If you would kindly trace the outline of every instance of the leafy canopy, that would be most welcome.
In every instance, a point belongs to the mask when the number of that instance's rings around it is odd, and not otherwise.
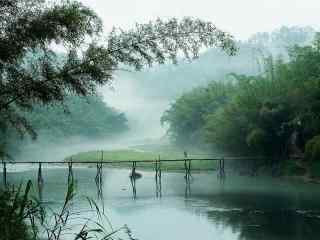
[[[306,147],[312,153],[313,137],[320,135],[320,70],[319,66],[320,56],[320,35],[316,34],[314,42],[307,46],[294,46],[289,49],[289,61],[285,62],[281,59],[275,60],[271,57],[266,59],[266,71],[256,76],[233,74],[229,81],[214,81],[205,88],[195,89],[179,98],[163,116],[162,120],[169,124],[169,132],[176,142],[184,144],[194,144],[205,140],[212,146],[227,153],[242,154],[267,155],[281,157],[286,157],[291,154],[300,155]]]
[[[102,22],[93,10],[76,1],[63,1],[55,2],[40,0],[7,0],[0,3],[0,100],[1,123],[8,127],[15,127],[22,135],[27,132],[35,135],[35,131],[25,118],[20,114],[21,110],[32,110],[35,103],[42,104],[49,104],[57,101],[63,103],[67,95],[71,94],[85,96],[95,94],[97,86],[108,83],[112,78],[114,71],[123,65],[127,65],[137,70],[155,64],[164,64],[167,59],[177,63],[177,57],[183,55],[189,59],[198,57],[199,51],[202,47],[219,47],[232,55],[236,50],[232,37],[228,34],[215,27],[212,23],[203,21],[199,19],[185,18],[180,21],[174,18],[166,20],[158,20],[144,24],[137,24],[133,30],[123,30],[115,27],[107,36],[102,36]],[[57,48],[65,53],[62,62]]]

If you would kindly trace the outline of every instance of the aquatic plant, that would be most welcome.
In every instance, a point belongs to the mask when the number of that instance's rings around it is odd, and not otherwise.
[[[114,228],[103,210],[100,208],[98,203],[92,199],[86,198],[91,209],[87,211],[95,216],[88,218],[78,217],[82,212],[72,208],[74,203],[76,194],[74,181],[69,182],[64,201],[59,211],[52,210],[49,206],[47,206],[39,200],[29,195],[32,187],[32,183],[29,179],[23,192],[21,183],[18,188],[8,186],[1,190],[0,195],[0,239],[9,240],[13,239],[36,240],[40,239],[55,240],[64,240],[66,235],[71,235],[70,239],[79,240],[77,239],[85,240],[89,239],[108,240],[117,239],[123,236],[130,240],[134,240],[133,234],[126,224],[119,228]],[[80,223],[76,224],[72,221],[80,219]]]

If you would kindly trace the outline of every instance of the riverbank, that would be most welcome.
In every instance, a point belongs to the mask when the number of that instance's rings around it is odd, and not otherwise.
[[[285,179],[303,181],[301,182],[310,183],[314,183],[319,184],[320,182],[320,169],[317,163],[313,163],[302,158],[298,159],[289,159],[285,161],[283,161],[280,167],[281,167],[281,178]]]
[[[110,163],[107,165],[113,168],[132,169],[132,162],[141,160],[146,162],[137,162],[136,169],[151,170],[155,170],[155,165],[154,161],[159,159],[162,160],[167,160],[184,159],[184,155],[183,151],[178,151],[177,149],[167,148],[162,148],[152,149],[148,147],[146,151],[142,146],[138,149],[124,149],[114,150],[94,151],[82,152],[63,159],[66,161],[88,162],[107,161],[111,161],[115,163]],[[282,179],[290,179],[308,183],[320,183],[320,178],[314,168],[310,168],[306,162],[294,160],[289,160],[283,161],[279,168],[278,177]],[[191,171],[210,171],[218,169],[218,162],[207,161],[203,160],[191,161]],[[171,162],[167,161],[161,163],[161,171],[169,171],[180,172],[185,170],[184,160],[179,162],[173,161]],[[257,175],[272,175],[271,169],[266,166],[259,168]],[[193,158],[205,158],[209,156],[204,153],[200,154],[199,152],[187,156]],[[250,171],[243,171],[240,169],[237,171],[241,176],[242,172],[247,172],[243,175],[251,175]],[[90,167],[95,167],[95,165],[87,164]]]

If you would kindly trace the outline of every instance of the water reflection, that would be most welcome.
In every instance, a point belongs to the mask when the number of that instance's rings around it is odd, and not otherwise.
[[[131,185],[132,189],[133,199],[136,199],[137,192],[136,191],[136,178],[131,176],[130,177]]]
[[[190,175],[185,175],[185,198],[187,198],[191,196],[191,188],[192,176]]]
[[[162,182],[161,178],[161,175],[159,176],[158,177],[156,173],[155,181],[156,185],[156,198],[161,198],[162,196],[162,185],[161,180]]]
[[[161,169],[161,165],[160,158],[159,156],[159,160],[155,162],[155,175],[156,191],[156,198],[161,198],[162,196],[162,183],[161,183],[162,181],[161,176],[162,178]]]
[[[68,162],[68,186],[72,185],[74,182],[74,177],[73,170],[72,166],[73,166],[72,162]]]
[[[106,206],[108,215],[113,223],[120,226],[127,223],[139,239],[182,239],[187,240],[195,239],[210,240],[215,239],[236,240],[240,239],[247,240],[308,240],[319,239],[320,233],[320,190],[318,185],[295,183],[273,178],[251,177],[237,176],[228,171],[228,178],[216,178],[216,172],[200,173],[194,172],[189,178],[185,178],[185,173],[162,173],[161,178],[150,171],[140,171],[144,175],[140,180],[128,176],[128,170],[110,169],[102,169],[100,164],[95,168],[73,168],[71,164],[68,168],[54,169],[40,168],[22,172],[8,172],[8,182],[17,183],[24,179],[32,179],[37,182],[37,173],[42,176],[44,185],[43,192],[43,198],[53,202],[53,206],[59,207],[63,199],[67,183],[73,179],[77,179],[78,195],[100,199]],[[88,206],[86,201],[76,203],[77,210]],[[137,181],[139,181],[139,198],[137,191]],[[136,201],[131,201],[133,196]]]
[[[232,231],[241,233],[239,239],[252,240],[271,240],[314,240],[319,239],[320,233],[319,227],[320,225],[320,220],[318,216],[307,216],[294,211],[285,210],[279,211],[269,211],[249,210],[241,211],[236,210],[232,211],[211,211],[207,212],[208,218],[215,224],[220,224],[232,227]]]
[[[42,165],[43,164],[39,163],[38,174],[37,182],[38,186],[38,196],[41,203],[43,200],[43,194],[44,180],[42,174]]]
[[[97,168],[97,172],[95,178],[95,182],[97,190],[97,198],[103,202],[103,173],[102,169],[103,171],[103,166],[102,161],[101,163],[97,163],[96,168]]]

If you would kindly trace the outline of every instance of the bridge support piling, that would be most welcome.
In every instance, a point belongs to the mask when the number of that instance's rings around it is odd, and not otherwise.
[[[43,188],[44,180],[42,174],[42,164],[40,161],[38,168],[38,177],[37,181],[38,185],[38,188],[39,198],[41,202],[43,198]]]
[[[68,185],[69,185],[73,184],[74,180],[73,170],[72,165],[73,165],[72,160],[72,158],[70,162],[68,162]]]
[[[188,154],[185,150],[184,153],[184,159],[185,175],[185,192],[185,196],[186,198],[191,195],[191,165],[191,161],[192,160],[188,159]]]
[[[131,178],[136,178],[136,163],[134,160],[132,163]]]
[[[218,178],[222,178],[221,179],[225,178],[225,160],[226,159],[223,158],[219,159],[219,165],[218,174]]]
[[[185,179],[187,180],[189,178],[188,175],[188,170],[187,161],[185,158],[184,162],[185,174]]]
[[[160,155],[159,155],[155,162],[155,169],[156,167],[155,172],[156,172],[155,176],[156,186],[156,195],[157,199],[159,196],[161,199],[162,193],[161,176],[161,162]]]
[[[223,156],[222,161],[222,173],[224,179],[225,176],[225,160]]]
[[[42,170],[42,163],[39,163],[38,170],[38,184],[43,184],[44,180],[43,181]]]
[[[157,182],[160,178],[161,180],[161,164],[160,155],[159,157],[155,162],[155,178]]]
[[[3,161],[3,182],[4,186],[7,186],[7,173],[6,162]]]
[[[156,158],[155,163],[155,179],[157,182],[158,178],[158,162]]]
[[[159,179],[161,179],[162,175],[161,162],[161,158],[159,154],[158,159],[159,163],[158,161],[158,167],[159,169],[158,168]]]
[[[185,178],[189,180],[192,176],[191,175],[191,160],[185,160],[184,164],[185,166]]]

